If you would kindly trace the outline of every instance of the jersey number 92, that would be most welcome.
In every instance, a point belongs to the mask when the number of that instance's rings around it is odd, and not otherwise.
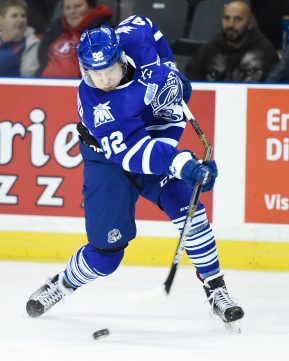
[[[118,131],[114,131],[116,132],[111,133],[109,137],[108,136],[102,137],[101,142],[102,148],[105,154],[105,156],[108,160],[111,157],[112,153],[117,154],[127,149],[126,145],[123,141],[123,136],[122,132]]]

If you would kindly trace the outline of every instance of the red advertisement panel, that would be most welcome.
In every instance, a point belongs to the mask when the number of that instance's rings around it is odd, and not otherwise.
[[[0,85],[0,97],[1,101],[0,116],[0,213],[64,216],[83,216],[81,205],[81,187],[82,181],[81,162],[77,142],[77,133],[74,125],[78,121],[76,99],[77,91],[75,87],[23,85]]]
[[[271,89],[248,89],[247,124],[246,177],[245,214],[245,221],[249,222],[270,223],[289,224],[289,90]]]
[[[83,216],[82,199],[82,162],[78,147],[78,137],[75,125],[78,121],[76,97],[77,91],[76,87],[32,85],[20,85],[0,85],[0,97],[1,101],[0,114],[0,213],[5,214],[37,215],[70,216]],[[195,91],[189,105],[204,131],[210,140],[213,140],[214,126],[215,91]],[[149,219],[156,220],[167,219],[164,214],[146,200],[140,199],[137,209],[137,219]],[[195,150],[201,158],[202,148],[193,130],[187,127],[181,147]],[[211,194],[203,198],[208,208],[208,213],[211,217]]]

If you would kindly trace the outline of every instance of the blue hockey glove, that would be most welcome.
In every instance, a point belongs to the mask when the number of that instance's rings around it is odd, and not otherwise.
[[[217,166],[214,160],[210,160],[203,164],[209,169],[210,175],[208,182],[203,186],[202,191],[202,192],[206,192],[211,191],[214,186],[215,182],[215,178],[216,179],[218,175],[218,171]]]
[[[209,161],[205,164],[200,163],[192,153],[188,151],[183,151],[178,153],[174,157],[171,165],[170,170],[173,176],[180,179],[184,180],[190,187],[195,187],[198,183],[203,183],[203,187],[202,191],[205,192],[209,191],[214,187],[215,179],[218,175],[216,163],[213,161]]]
[[[180,73],[176,66],[176,64],[172,61],[171,61],[166,58],[162,58],[161,60],[163,64],[164,64],[167,66],[176,73],[176,74],[180,79],[182,83],[183,87],[183,98],[186,103],[188,102],[191,96],[192,90],[191,82],[190,81],[184,74]]]
[[[176,75],[179,77],[182,82],[183,88],[183,99],[187,104],[191,96],[192,90],[192,88],[190,80],[184,75],[178,71],[175,71]]]

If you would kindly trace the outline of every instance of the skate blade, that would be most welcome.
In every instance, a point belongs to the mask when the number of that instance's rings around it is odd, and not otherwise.
[[[231,333],[238,334],[242,333],[241,332],[241,325],[239,320],[235,320],[237,321],[229,322],[224,322],[225,328],[225,329]]]

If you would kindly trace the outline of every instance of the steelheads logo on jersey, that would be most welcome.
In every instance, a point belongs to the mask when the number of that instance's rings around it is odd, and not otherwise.
[[[110,101],[107,102],[103,104],[100,104],[95,107],[93,107],[94,111],[93,116],[94,114],[94,124],[95,128],[106,123],[110,122],[115,121],[115,119],[110,112],[111,108],[109,105]]]
[[[158,117],[164,118],[170,121],[179,121],[183,119],[183,113],[181,105],[182,97],[182,86],[179,79],[174,72],[170,72],[168,76],[167,81],[154,98],[151,103],[153,110],[154,115]]]
[[[122,26],[118,28],[115,31],[116,34],[124,33],[128,34],[133,30],[138,28],[131,26]]]

